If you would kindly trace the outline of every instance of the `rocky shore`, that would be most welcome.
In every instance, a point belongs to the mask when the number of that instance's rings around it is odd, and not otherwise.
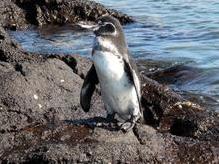
[[[108,13],[119,19],[123,24],[130,23],[134,21],[131,17],[111,9],[106,8],[100,4],[84,0],[1,0],[0,5],[0,106],[0,163],[122,163],[219,163],[219,114],[205,109],[199,105],[189,101],[177,94],[167,87],[160,84],[155,81],[142,75],[143,91],[143,97],[142,104],[144,108],[145,123],[137,125],[134,130],[125,134],[109,127],[105,120],[105,113],[99,92],[95,93],[91,109],[89,113],[84,113],[79,104],[79,95],[83,80],[86,73],[91,65],[91,61],[76,55],[69,56],[51,55],[46,57],[39,54],[30,54],[21,49],[17,44],[12,41],[7,33],[8,29],[12,30],[23,29],[31,25],[41,26],[47,24],[58,24],[73,23],[81,20],[88,21],[93,21],[99,16],[103,14]]]

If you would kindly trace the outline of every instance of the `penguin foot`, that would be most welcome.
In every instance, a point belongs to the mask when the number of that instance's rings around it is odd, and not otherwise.
[[[120,128],[123,132],[127,132],[131,130],[131,128],[132,130],[138,120],[140,120],[140,115],[134,116],[133,114],[130,119],[123,123]]]
[[[106,120],[108,124],[109,127],[113,129],[116,129],[117,127],[117,123],[118,121],[113,117],[115,117],[115,113],[111,113],[113,114],[107,114]]]
[[[135,125],[135,122],[126,122],[122,124],[120,128],[122,131],[126,133],[127,132],[131,130],[132,130]]]

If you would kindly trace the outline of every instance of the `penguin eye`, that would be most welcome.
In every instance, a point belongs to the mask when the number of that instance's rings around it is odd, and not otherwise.
[[[110,22],[104,22],[100,21],[100,22],[98,21],[99,28],[93,32],[98,36],[105,36],[116,35],[116,29],[114,25],[115,24],[113,24]]]
[[[115,26],[111,23],[104,23],[105,32],[106,31],[110,33],[114,33],[116,31]]]

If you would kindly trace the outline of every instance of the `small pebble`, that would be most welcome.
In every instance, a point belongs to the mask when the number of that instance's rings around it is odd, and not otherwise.
[[[97,123],[96,126],[99,127],[103,126],[103,124],[101,123]]]
[[[39,103],[38,106],[41,110],[42,106],[41,103],[40,105]]]
[[[187,103],[187,106],[191,107],[193,105],[189,100]]]
[[[182,105],[180,104],[178,105],[179,109],[182,109]]]
[[[64,79],[61,79],[60,82],[63,83],[64,81]]]
[[[34,95],[34,99],[37,100],[38,100],[38,97],[35,93]]]

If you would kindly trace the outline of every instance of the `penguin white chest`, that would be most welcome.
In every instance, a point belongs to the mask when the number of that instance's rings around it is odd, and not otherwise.
[[[101,91],[104,103],[109,113],[110,112],[116,112],[121,118],[126,119],[136,111],[133,110],[139,109],[137,94],[134,86],[129,80],[124,69],[124,63],[122,57],[114,55],[109,52],[103,51],[97,51],[93,56],[93,60],[94,64],[101,87]]]
[[[116,56],[108,52],[105,52],[99,51],[93,56],[93,60],[96,70],[97,68],[98,74],[99,74],[101,79],[104,80],[110,81],[113,80],[121,80],[124,75],[124,64],[122,58],[119,58],[119,56]]]

